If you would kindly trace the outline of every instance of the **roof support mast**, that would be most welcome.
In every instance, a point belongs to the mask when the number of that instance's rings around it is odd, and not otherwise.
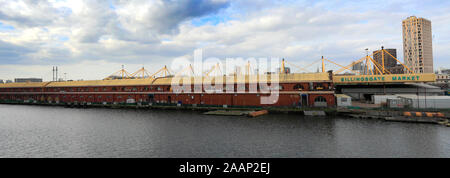
[[[326,72],[325,71],[324,57],[322,55],[322,73]]]
[[[382,75],[386,74],[385,73],[385,67],[384,52],[384,46],[381,47],[382,51],[381,54],[382,52]]]

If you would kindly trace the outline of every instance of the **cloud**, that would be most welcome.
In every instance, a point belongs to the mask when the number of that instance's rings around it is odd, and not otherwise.
[[[160,3],[156,3],[148,8],[144,15],[144,19],[150,21],[149,28],[156,29],[157,32],[165,34],[172,32],[177,29],[178,25],[182,22],[190,19],[203,16],[208,14],[217,13],[221,9],[225,8],[229,5],[229,1],[222,1],[214,0],[216,1],[202,0],[186,0],[176,1],[171,0],[167,1],[160,1]]]
[[[22,61],[26,60],[25,55],[30,53],[34,51],[33,50],[26,47],[21,46],[12,44],[4,41],[0,40],[0,64],[10,64],[19,63]]]
[[[195,18],[216,13],[222,9],[226,8],[229,4],[229,2],[224,0],[183,0],[179,1],[167,0],[157,0],[150,3],[144,3],[144,1],[117,1],[115,11],[117,15],[117,22],[115,26],[110,26],[111,32],[118,39],[130,41],[138,41],[142,43],[152,43],[159,42],[161,36],[168,35],[172,35],[178,33],[178,26],[185,21]]]
[[[18,26],[25,28],[29,27],[44,26],[51,24],[55,21],[61,17],[58,15],[63,15],[64,11],[60,11],[52,6],[48,1],[40,0],[35,0],[13,1],[9,1],[0,1],[0,16],[0,20],[11,22],[13,25]]]
[[[356,2],[319,0],[320,1],[264,0],[138,0],[133,1],[121,0],[96,1],[92,0],[19,0],[15,1],[0,0],[0,22],[4,30],[0,30],[0,67],[12,74],[2,76],[17,76],[17,70],[7,69],[13,67],[28,66],[22,72],[32,75],[43,72],[53,65],[57,65],[71,72],[78,72],[83,63],[91,65],[97,62],[102,66],[102,72],[97,72],[92,68],[76,76],[88,79],[99,79],[104,77],[106,71],[114,72],[116,65],[138,66],[145,65],[152,71],[156,71],[165,64],[169,65],[173,59],[191,56],[195,49],[203,48],[205,58],[216,57],[223,59],[230,57],[283,57],[295,64],[307,64],[324,56],[344,65],[365,55],[364,49],[376,50],[383,45],[390,48],[396,48],[400,59],[402,59],[402,37],[401,21],[412,14],[433,20],[435,66],[450,66],[446,57],[449,53],[446,47],[450,46],[449,33],[450,1],[432,1],[407,0],[375,1],[365,0]],[[327,64],[327,68],[337,68],[331,64]],[[313,66],[311,71],[315,71],[317,66]]]

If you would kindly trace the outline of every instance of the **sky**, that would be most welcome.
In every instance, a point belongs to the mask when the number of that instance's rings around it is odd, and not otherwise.
[[[38,77],[48,80],[52,80],[52,66],[59,66],[59,76],[74,80],[91,80],[104,78],[120,69],[123,64],[126,70],[133,72],[144,66],[148,71],[155,72],[165,65],[171,66],[181,59],[192,60],[195,49],[203,49],[203,58],[215,57],[224,60],[228,58],[284,58],[295,65],[304,66],[323,56],[342,65],[347,65],[365,55],[365,49],[376,50],[382,47],[397,49],[398,57],[403,62],[402,45],[402,20],[410,16],[423,17],[432,21],[434,68],[450,68],[450,0],[363,0],[355,1],[331,0],[139,0],[0,0],[0,79],[4,80],[25,77]],[[338,69],[334,64],[326,63],[326,69]],[[319,66],[314,65],[307,69],[314,73]],[[293,72],[302,72],[292,66]]]

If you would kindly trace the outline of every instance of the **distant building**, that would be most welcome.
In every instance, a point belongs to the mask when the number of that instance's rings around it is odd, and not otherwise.
[[[5,83],[13,83],[13,81],[11,80],[6,80]]]
[[[436,83],[449,83],[450,79],[450,74],[446,74],[442,73],[443,74],[437,74],[436,77]]]
[[[0,83],[4,83],[5,82],[1,79],[0,78]]]
[[[373,59],[381,65],[382,65],[383,61],[382,60],[384,54],[384,63],[385,67],[395,67],[397,63],[397,60],[393,57],[397,58],[397,50],[395,49],[384,49],[389,53],[381,53],[381,50],[374,51]]]
[[[414,73],[434,73],[433,66],[432,41],[432,30],[431,21],[423,18],[419,18],[412,16],[402,21],[403,33],[403,47],[404,59],[405,65],[409,67]]]
[[[431,84],[439,87],[448,93],[449,89],[450,77],[450,69],[445,69],[441,68],[440,70],[435,72],[436,76],[436,81],[432,83]]]
[[[289,67],[285,67],[284,69],[284,73],[288,74],[291,73],[291,69]],[[281,72],[281,68],[277,68],[277,72],[278,70],[280,74]]]
[[[403,74],[405,73],[405,69],[403,65],[401,64],[397,64],[393,67],[391,67],[387,69],[387,70],[393,74]]]
[[[440,73],[445,74],[449,74],[450,76],[450,69],[444,69],[440,71],[442,72]]]
[[[364,66],[363,62],[356,63],[354,62],[351,64],[353,64],[352,69],[353,71],[357,71],[361,74],[365,73],[364,72]]]
[[[41,82],[43,81],[42,78],[15,78],[15,83],[19,83],[34,82]]]
[[[397,50],[395,49],[385,49],[387,52],[382,53],[381,50],[374,51],[373,59],[381,66],[380,71],[382,70],[383,62],[383,57],[384,59],[384,66],[386,70],[393,74],[400,74],[404,73],[403,67],[401,64],[397,64],[397,59],[396,61],[397,55]],[[376,69],[374,65],[373,71],[377,73],[379,73],[377,69]]]
[[[397,50],[395,49],[385,49],[387,52],[382,53],[381,50],[374,51],[373,59],[381,66],[380,71],[382,70],[383,60],[384,57],[384,66],[386,70],[393,74],[402,74],[404,73],[404,69],[403,65],[399,64],[397,64],[397,59],[396,61],[397,55]],[[374,72],[378,74],[379,72],[375,67],[374,65],[373,70]]]

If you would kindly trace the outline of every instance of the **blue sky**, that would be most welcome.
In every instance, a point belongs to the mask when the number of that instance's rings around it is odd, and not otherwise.
[[[0,31],[11,31],[15,29],[14,27],[10,25],[4,24],[0,22]]]
[[[69,79],[101,79],[120,68],[123,63],[130,71],[137,70],[143,65],[153,72],[177,59],[192,59],[193,51],[202,47],[205,57],[215,57],[222,59],[229,57],[279,57],[283,57],[298,65],[305,65],[319,58],[323,55],[341,64],[348,64],[364,55],[364,49],[376,50],[382,46],[397,49],[399,59],[403,61],[401,21],[411,15],[427,18],[433,22],[433,52],[436,70],[441,67],[450,68],[449,56],[450,52],[450,1],[438,0],[364,0],[360,1],[328,0],[311,1],[303,0],[143,0],[129,1],[109,0],[105,1],[81,0],[56,0],[18,1],[0,0],[0,68],[0,79],[12,79],[16,77],[40,77],[51,80],[51,66],[56,65],[66,72]],[[327,64],[327,68],[336,69],[335,65]],[[313,66],[311,71],[315,71],[318,66]]]

